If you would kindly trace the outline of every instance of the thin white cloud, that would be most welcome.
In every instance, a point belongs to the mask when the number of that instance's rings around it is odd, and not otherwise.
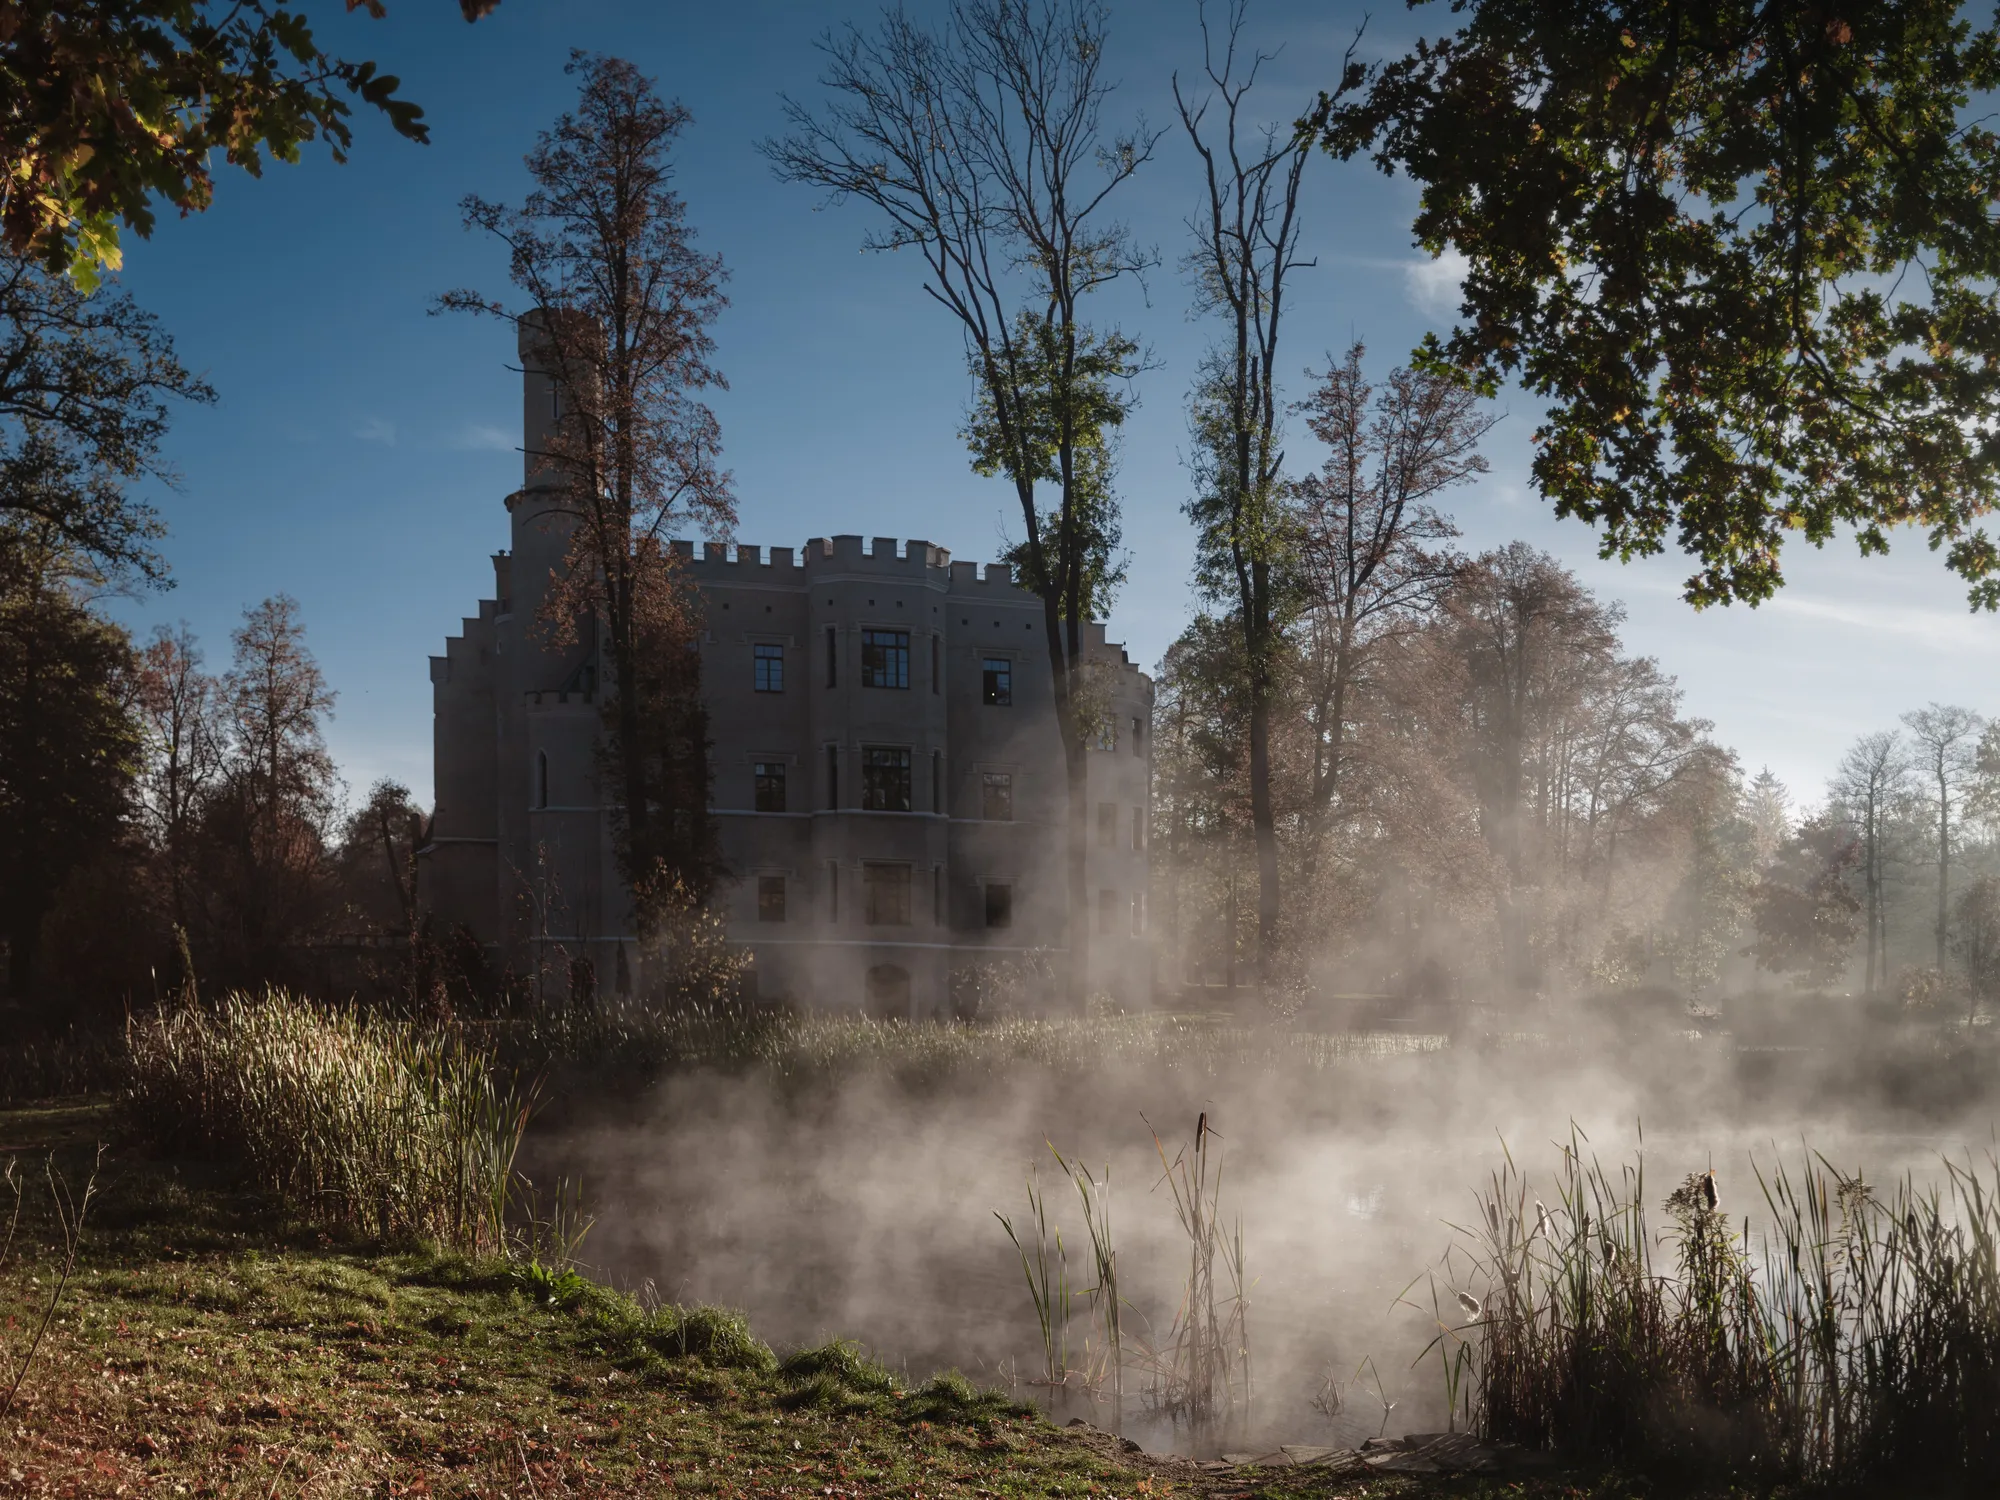
[[[1429,314],[1449,316],[1457,313],[1462,295],[1461,286],[1469,265],[1466,257],[1455,249],[1447,249],[1442,255],[1404,263],[1406,287],[1410,300],[1419,310]]]
[[[395,446],[397,435],[395,424],[384,418],[371,416],[364,419],[354,432],[354,437],[361,441]]]
[[[1891,635],[1939,649],[2000,652],[2000,620],[1962,608],[1950,610],[1878,603],[1857,605],[1786,592],[1779,594],[1764,607],[1774,612],[1867,632],[1872,635]]]
[[[504,429],[490,424],[478,423],[467,423],[452,439],[451,446],[462,450],[485,451],[512,451],[517,445],[515,437]]]

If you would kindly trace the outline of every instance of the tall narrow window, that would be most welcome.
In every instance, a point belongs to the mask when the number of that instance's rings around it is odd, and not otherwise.
[[[838,923],[840,915],[839,888],[839,867],[837,861],[828,861],[826,867],[828,902],[828,918],[830,922]]]
[[[982,665],[982,696],[984,704],[992,706],[1011,706],[1012,700],[1011,685],[1011,660],[1004,658],[984,658]]]
[[[838,653],[836,627],[828,626],[825,631],[826,655],[826,686],[831,689],[837,685],[837,661]]]
[[[1013,817],[1013,790],[1011,773],[988,771],[981,775],[982,818],[989,821],[1011,821]]]
[[[909,632],[902,630],[863,630],[862,635],[862,682],[864,687],[902,689],[909,688]]]
[[[537,755],[535,802],[537,808],[544,809],[549,806],[549,765],[546,751],[540,751]]]
[[[945,915],[944,874],[943,865],[934,865],[932,884],[932,910],[933,926],[941,928],[946,925]]]
[[[945,811],[943,779],[942,751],[933,749],[931,756],[931,771],[932,813],[942,815]]]
[[[784,655],[782,645],[761,643],[754,646],[754,691],[762,693],[781,693],[784,689]]]
[[[827,745],[826,750],[826,806],[830,809],[837,810],[839,806],[838,771],[838,750],[836,745]]]
[[[862,752],[862,805],[863,810],[902,812],[912,811],[911,752],[905,747],[866,746]]]
[[[911,866],[900,863],[865,862],[863,866],[864,921],[870,925],[910,925]]]
[[[935,634],[930,637],[930,673],[931,689],[934,694],[940,692],[941,678],[941,648],[939,639]]]
[[[1110,935],[1115,929],[1116,918],[1119,911],[1120,903],[1117,891],[1102,888],[1099,892],[1097,932],[1102,935]]]
[[[1143,756],[1143,719],[1135,715],[1131,720],[1131,745],[1132,753],[1136,756]]]
[[[1131,847],[1135,852],[1145,849],[1145,808],[1135,806],[1132,810],[1131,837]]]
[[[984,906],[985,926],[991,929],[1003,929],[1011,927],[1013,886],[1009,883],[989,882],[984,886]]]
[[[753,765],[755,785],[755,810],[759,812],[786,812],[786,765],[782,762],[758,762]]]
[[[1107,802],[1098,804],[1098,845],[1104,848],[1114,848],[1117,843],[1118,808],[1116,804]]]
[[[784,922],[786,918],[786,881],[784,876],[759,875],[757,881],[758,921],[763,922]]]

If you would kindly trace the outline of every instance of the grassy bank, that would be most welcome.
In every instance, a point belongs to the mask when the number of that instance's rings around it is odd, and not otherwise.
[[[1159,1467],[1139,1467],[955,1377],[908,1384],[839,1345],[778,1357],[727,1312],[645,1305],[573,1275],[413,1248],[333,1241],[215,1168],[118,1152],[105,1158],[76,1273],[0,1437],[0,1495],[561,1495],[1194,1494],[1212,1486]],[[30,1188],[9,1265],[0,1268],[0,1366],[10,1375],[46,1306],[61,1240],[45,1197]],[[39,1165],[53,1147],[57,1170],[79,1187],[90,1171],[93,1140],[113,1123],[103,1107],[0,1114],[0,1154]]]

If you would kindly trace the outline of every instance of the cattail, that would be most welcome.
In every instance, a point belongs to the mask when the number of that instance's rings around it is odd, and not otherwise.
[[[1481,1305],[1475,1298],[1462,1291],[1456,1294],[1458,1303],[1471,1320],[1477,1320],[1481,1313]]]
[[[1549,1218],[1546,1208],[1540,1200],[1536,1200],[1534,1205],[1537,1218],[1535,1234],[1545,1234],[1548,1230]]]
[[[1715,1183],[1715,1174],[1712,1168],[1703,1175],[1701,1190],[1702,1199],[1707,1211],[1714,1212],[1718,1205],[1719,1199]]]
[[[1492,1233],[1497,1237],[1500,1231],[1500,1216],[1497,1202],[1489,1202],[1486,1206],[1487,1217]]]
[[[1615,1255],[1615,1251],[1611,1240],[1608,1234],[1601,1234],[1599,1243],[1603,1265],[1608,1269],[1612,1263]]]

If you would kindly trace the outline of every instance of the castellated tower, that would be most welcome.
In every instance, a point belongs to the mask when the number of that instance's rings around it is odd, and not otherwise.
[[[792,548],[675,543],[703,597],[702,685],[711,728],[711,805],[728,874],[716,892],[732,938],[750,950],[759,994],[796,1003],[915,1018],[964,1012],[996,972],[1027,979],[1026,1004],[1038,1003],[1034,975],[1059,971],[1067,934],[1066,785],[1040,599],[1012,584],[1006,565],[961,563],[927,541],[835,535]],[[434,658],[436,823],[422,860],[422,894],[437,924],[469,930],[499,964],[556,986],[593,983],[602,991],[643,984],[598,761],[603,666],[592,621],[555,646],[541,607],[569,540],[541,454],[561,397],[522,328],[524,485],[508,499],[512,549],[494,557],[495,593]],[[1137,1005],[1151,999],[1154,967],[1147,915],[1152,683],[1094,621],[1085,636],[1103,707],[1089,760],[1089,910],[1092,986]]]

